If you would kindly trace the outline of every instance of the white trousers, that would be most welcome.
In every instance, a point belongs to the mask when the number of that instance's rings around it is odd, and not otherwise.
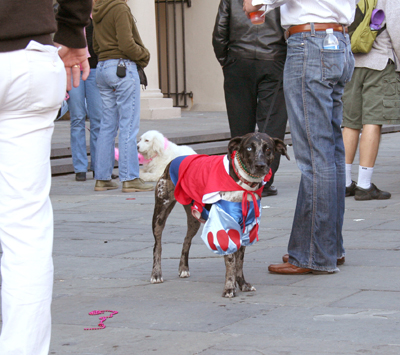
[[[51,183],[50,153],[52,133],[57,112],[65,95],[66,87],[65,69],[55,47],[47,46],[31,41],[26,49],[10,52],[0,52],[0,239],[2,251],[1,266],[2,282],[1,286],[2,326],[0,338],[0,355],[48,355],[51,331],[51,305],[53,281],[52,245],[53,241],[53,214],[49,195]]]

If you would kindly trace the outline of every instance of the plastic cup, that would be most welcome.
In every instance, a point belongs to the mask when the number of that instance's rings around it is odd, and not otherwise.
[[[264,11],[254,11],[256,12],[252,12],[249,14],[252,24],[257,25],[263,24],[265,21]]]

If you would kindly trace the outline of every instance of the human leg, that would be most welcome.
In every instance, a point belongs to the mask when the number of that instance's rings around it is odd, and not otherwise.
[[[53,214],[49,194],[51,182],[50,153],[54,119],[65,95],[65,69],[58,55],[56,48],[31,42],[25,50],[0,54],[0,135],[0,240],[3,253],[1,261],[2,287],[1,293],[2,303],[2,330],[0,338],[0,354],[48,355],[51,331],[51,308],[53,277],[52,246],[53,240]]]
[[[381,133],[381,126],[377,125],[365,124],[362,132],[360,142],[360,163],[358,175],[358,179],[357,186],[363,189],[369,189],[371,185],[371,180],[375,163],[378,153],[379,146]]]
[[[394,123],[399,122],[398,117],[398,103],[400,99],[400,94],[397,88],[398,84],[398,75],[395,71],[395,66],[390,60],[384,70],[380,71],[364,68],[360,68],[356,71],[363,73],[362,108],[362,121],[363,129],[360,140],[360,158],[359,175],[355,195],[355,200],[387,199],[391,197],[390,193],[378,189],[375,185],[371,184],[371,180],[379,148],[381,133],[381,125],[387,123]]]
[[[272,137],[277,138],[284,139],[286,130],[287,120],[287,114],[283,88],[283,77],[284,61],[257,61],[257,78],[261,78],[258,83],[258,90],[257,115],[257,125],[260,131],[267,134]],[[279,167],[281,154],[276,153],[272,162],[271,167],[273,174],[269,182],[267,183],[266,188],[272,185],[274,180],[274,176]]]
[[[97,180],[106,181],[111,180],[111,176],[115,161],[114,154],[115,138],[117,135],[119,120],[116,95],[113,87],[119,78],[116,75],[117,60],[108,60],[106,61],[99,62],[96,72],[96,80],[102,100],[102,105],[103,111],[97,143],[96,152],[95,171]]]
[[[85,123],[87,110],[86,109],[86,103],[85,90],[86,83],[81,80],[78,87],[73,87],[69,92],[69,98],[68,102],[70,114],[70,125],[71,129],[70,134],[72,159],[75,173],[87,172],[88,163],[86,143],[86,131]]]
[[[96,69],[92,67],[90,74],[85,83],[85,87],[86,91],[85,93],[87,104],[87,111],[90,122],[90,153],[91,159],[90,166],[90,170],[95,171],[96,151],[98,135],[99,135],[101,121],[102,115],[102,101],[99,89],[96,82]]]
[[[119,118],[119,173],[121,182],[133,180],[139,177],[139,165],[137,147],[137,142],[136,138],[139,130],[140,118],[140,81],[135,63],[127,60],[126,63],[127,69],[127,73],[126,77],[121,79],[116,83],[115,88],[116,101],[118,110]]]
[[[359,136],[362,126],[363,102],[363,83],[365,79],[365,72],[359,68],[355,68],[352,79],[346,84],[342,99],[343,103],[343,139],[345,147],[346,179],[346,196],[354,196],[356,183],[352,179],[351,174],[352,166],[359,142]]]
[[[360,141],[360,162],[357,186],[355,190],[355,199],[358,200],[385,199],[389,199],[391,196],[390,192],[382,191],[375,186],[371,181],[375,163],[378,153],[381,134],[381,125],[366,124],[363,129]]]
[[[378,153],[381,134],[381,125],[365,124],[362,131],[361,135],[360,144],[360,165],[364,167],[368,167],[373,168],[375,164]]]
[[[341,45],[341,51],[320,52],[325,34],[320,32],[313,36],[306,34],[295,34],[289,38],[287,59],[284,74],[284,86],[295,156],[299,167],[302,173],[294,219],[288,249],[290,255],[289,262],[297,267],[330,272],[336,271],[336,260],[339,254],[344,254],[342,242],[341,227],[343,222],[345,187],[344,160],[344,149],[340,128],[342,108],[340,98],[343,91],[344,82],[350,78],[354,62],[349,50],[349,41],[342,34],[338,34]]]
[[[355,129],[347,127],[343,127],[343,138],[345,149],[345,160],[346,164],[352,164],[354,160],[356,153],[358,145],[360,132],[360,129]]]
[[[231,133],[231,137],[242,136],[248,133],[254,132],[256,125],[257,93],[257,79],[256,64],[259,61],[239,58],[231,58],[223,68],[224,78],[224,87],[225,99],[230,129]]]

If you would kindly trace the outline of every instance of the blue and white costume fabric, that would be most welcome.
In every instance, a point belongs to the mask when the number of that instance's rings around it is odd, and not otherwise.
[[[190,155],[176,158],[171,163],[169,172],[172,180],[175,185],[175,197],[177,201],[184,205],[192,204],[192,209],[198,210],[206,222],[201,237],[210,250],[219,255],[228,255],[234,253],[242,246],[252,245],[258,238],[260,214],[260,200],[256,199],[255,194],[261,197],[263,186],[272,174],[268,174],[258,190],[253,192],[244,189],[233,180],[229,173],[229,161],[227,156]],[[220,191],[243,191],[243,198],[241,202],[233,202],[221,200]],[[212,204],[210,212],[203,208],[206,204]],[[247,200],[248,195],[252,196],[252,201]]]

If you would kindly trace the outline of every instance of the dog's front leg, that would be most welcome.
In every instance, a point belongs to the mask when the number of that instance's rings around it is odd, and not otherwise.
[[[182,250],[179,267],[179,277],[184,278],[190,277],[189,267],[188,263],[190,247],[191,247],[191,242],[193,238],[196,234],[200,227],[200,222],[193,217],[191,213],[191,205],[185,205],[184,208],[187,215],[187,233],[183,243]]]
[[[233,254],[225,255],[224,258],[226,269],[225,285],[224,290],[222,296],[228,298],[232,298],[236,296],[236,260],[235,253]]]
[[[236,281],[238,284],[240,290],[244,292],[253,291],[257,290],[256,289],[255,287],[245,281],[243,270],[244,256],[246,247],[242,246],[241,246],[239,250],[235,253],[237,255],[235,256],[236,262]]]

